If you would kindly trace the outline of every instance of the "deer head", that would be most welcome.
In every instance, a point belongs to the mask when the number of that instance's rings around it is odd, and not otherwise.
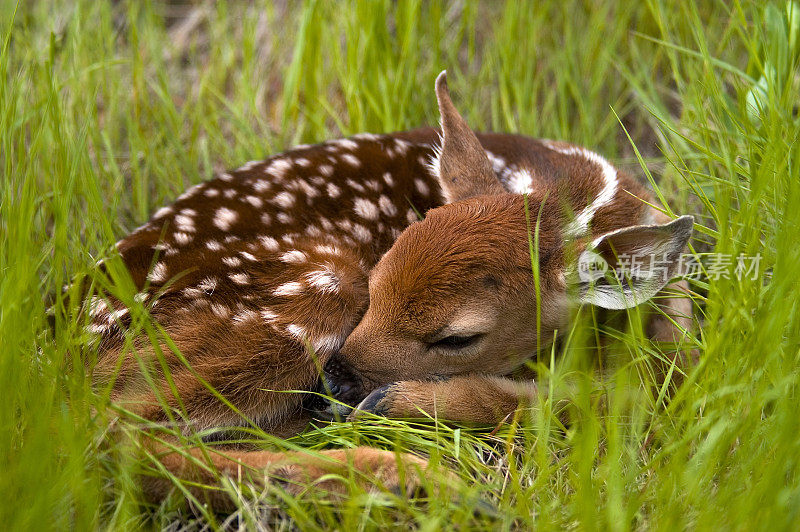
[[[353,404],[380,385],[400,380],[425,379],[475,373],[505,375],[522,365],[539,347],[551,341],[555,331],[565,326],[575,305],[589,304],[616,309],[631,307],[643,303],[664,287],[674,274],[678,257],[692,234],[693,220],[689,215],[661,225],[624,225],[632,220],[618,220],[616,226],[593,227],[589,206],[576,214],[569,198],[580,196],[582,172],[577,172],[567,194],[554,190],[537,190],[525,197],[504,191],[483,148],[451,101],[444,71],[436,80],[435,89],[441,115],[442,143],[438,158],[432,163],[447,204],[429,211],[423,220],[409,226],[369,274],[369,308],[340,351],[326,366],[328,382],[343,401]],[[668,271],[649,270],[646,259],[634,274],[621,279],[596,272],[614,271],[620,256],[664,257]],[[586,272],[578,267],[587,261],[603,267]],[[576,220],[588,230],[583,234],[575,231]],[[539,271],[538,288],[534,281],[534,265]],[[536,250],[528,246],[533,240],[539,244]],[[608,206],[618,200],[612,193]]]

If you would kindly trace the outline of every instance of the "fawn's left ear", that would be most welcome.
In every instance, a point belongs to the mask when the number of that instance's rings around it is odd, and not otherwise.
[[[435,89],[441,117],[442,139],[441,151],[432,163],[433,170],[438,179],[447,204],[474,196],[505,193],[481,144],[451,101],[446,80],[446,70],[436,78]]]
[[[610,232],[594,240],[578,258],[578,297],[581,303],[586,303],[609,309],[621,309],[634,307],[650,299],[677,274],[680,256],[692,234],[694,217],[682,216],[671,222],[663,225],[633,226]]]

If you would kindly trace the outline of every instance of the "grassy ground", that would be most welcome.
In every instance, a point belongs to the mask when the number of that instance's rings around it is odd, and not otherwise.
[[[229,526],[375,528],[395,524],[431,530],[437,527],[627,529],[796,529],[800,523],[800,307],[800,160],[798,106],[799,13],[788,12],[785,2],[707,1],[445,3],[434,1],[279,4],[73,1],[45,2],[0,0],[0,492],[0,522],[5,529],[170,527]],[[557,391],[568,381],[578,416],[565,432],[551,415],[552,399],[544,398],[532,418],[490,431],[389,421],[325,426],[290,442],[308,448],[365,443],[429,454],[442,467],[427,480],[435,486],[449,467],[459,476],[452,490],[410,502],[393,495],[357,493],[340,503],[268,492],[262,505],[243,499],[242,510],[230,518],[181,512],[175,499],[157,507],[142,505],[135,474],[150,466],[129,437],[141,424],[109,406],[103,390],[91,391],[82,360],[92,356],[74,306],[56,294],[74,276],[90,275],[95,260],[112,255],[113,243],[189,185],[208,178],[213,171],[263,157],[294,144],[364,131],[383,132],[436,123],[433,77],[446,67],[458,103],[474,127],[568,140],[594,148],[656,185],[674,212],[696,214],[698,239],[693,248],[707,267],[695,280],[701,362],[669,403],[649,391],[648,363],[654,349],[633,332],[619,332],[613,360],[598,363],[586,337],[593,336],[591,314],[583,311],[555,365],[549,352],[540,355],[541,388]],[[761,256],[758,272],[740,280],[733,274],[738,254]],[[715,275],[710,252],[734,256],[728,277]],[[45,308],[55,302],[55,330],[51,333]],[[110,282],[113,290],[131,292],[122,279]],[[122,416],[110,432],[108,418]]]

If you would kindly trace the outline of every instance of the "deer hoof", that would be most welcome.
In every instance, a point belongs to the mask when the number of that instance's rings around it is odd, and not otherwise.
[[[357,419],[365,414],[370,414],[382,416],[388,416],[391,412],[391,400],[394,384],[387,384],[374,390],[363,400],[358,405],[348,416],[348,420],[353,420]]]

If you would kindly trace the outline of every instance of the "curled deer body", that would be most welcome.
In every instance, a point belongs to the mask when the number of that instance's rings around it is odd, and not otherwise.
[[[428,414],[455,421],[496,423],[536,393],[534,383],[507,378],[566,325],[572,308],[583,303],[618,309],[641,304],[666,287],[693,229],[691,216],[670,219],[649,205],[651,198],[643,187],[596,154],[578,146],[514,135],[473,133],[451,103],[443,72],[435,81],[442,126],[384,135],[363,135],[297,148],[263,161],[253,162],[192,188],[119,243],[118,250],[153,318],[166,330],[185,362],[162,340],[160,346],[145,337],[135,339],[136,357],[125,350],[124,333],[131,319],[128,309],[114,297],[95,297],[87,304],[101,352],[93,375],[98,382],[113,380],[113,399],[147,419],[165,423],[170,417],[163,406],[182,411],[193,429],[238,426],[247,418],[280,437],[298,433],[313,416],[360,415],[363,411],[408,418]],[[400,475],[395,454],[366,448],[326,451],[317,460],[291,454],[250,451],[196,456],[224,473],[236,474],[241,465],[300,484],[351,464],[392,486],[404,478],[413,484],[414,474]],[[626,279],[578,275],[576,261],[589,254],[612,267],[621,254],[664,257],[667,272],[642,269]],[[659,298],[660,313],[648,328],[655,340],[678,341],[691,323],[691,305],[685,298]],[[174,452],[162,456],[164,466],[181,477],[206,479],[208,473]],[[537,225],[540,314],[534,293],[526,204]],[[301,394],[281,393],[288,390],[328,390],[339,400],[309,411]],[[145,487],[155,499],[170,489],[167,481],[148,481]],[[141,362],[151,362],[153,382],[144,377]],[[158,350],[163,354],[171,379],[156,362]],[[423,460],[406,457],[406,462],[424,468]],[[676,282],[669,289],[685,290],[684,282]]]

